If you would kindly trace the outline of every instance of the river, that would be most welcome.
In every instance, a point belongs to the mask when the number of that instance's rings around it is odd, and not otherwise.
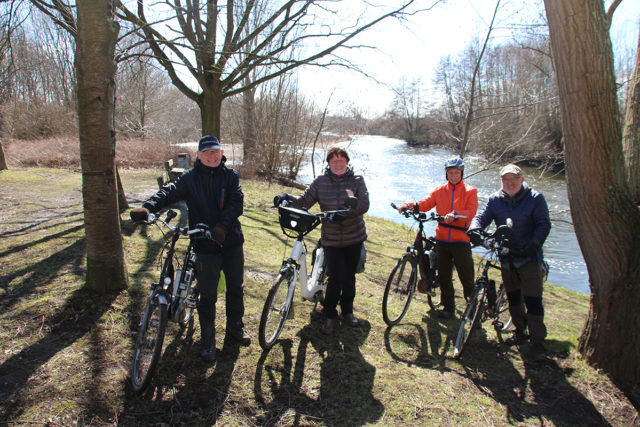
[[[351,159],[350,163],[356,172],[364,176],[370,195],[370,206],[369,215],[383,218],[412,226],[413,221],[405,219],[389,206],[391,202],[416,201],[425,197],[432,188],[445,182],[443,166],[445,160],[457,154],[441,148],[410,147],[402,140],[378,136],[364,136],[353,136],[352,140],[341,144],[348,149]],[[523,168],[526,182],[545,195],[549,208],[553,227],[544,245],[545,258],[550,265],[549,282],[584,293],[589,293],[587,270],[571,222],[565,181],[563,176],[544,174],[535,169]],[[481,157],[465,156],[465,181],[477,188],[480,207],[484,206],[489,196],[499,187],[498,170],[502,165],[493,167],[489,170],[477,173],[485,166],[486,162]],[[297,180],[307,184],[313,180],[311,163],[307,163],[301,170]],[[316,175],[321,166],[324,153],[316,153]],[[435,226],[430,223],[431,227],[428,232],[432,233]]]

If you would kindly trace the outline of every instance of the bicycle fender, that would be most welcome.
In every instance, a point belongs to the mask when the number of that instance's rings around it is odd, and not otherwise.
[[[168,305],[168,302],[165,296],[161,294],[157,294],[156,296],[158,304],[163,305]]]

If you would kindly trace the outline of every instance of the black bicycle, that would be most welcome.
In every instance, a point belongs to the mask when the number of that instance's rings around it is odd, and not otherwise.
[[[383,317],[386,324],[390,326],[399,323],[406,313],[417,288],[422,293],[426,293],[429,306],[433,309],[440,305],[440,295],[436,272],[435,240],[432,236],[427,237],[424,231],[424,224],[430,221],[438,221],[444,218],[433,211],[428,215],[419,211],[419,205],[415,202],[413,210],[407,209],[401,213],[407,218],[413,218],[418,224],[418,230],[414,242],[398,260],[391,272],[387,281],[384,293],[382,308]],[[397,206],[391,202],[391,207],[397,210]],[[418,283],[418,272],[421,280]]]
[[[460,325],[454,346],[454,358],[460,357],[474,329],[486,320],[491,320],[499,341],[503,343],[502,334],[510,329],[511,323],[506,292],[502,281],[497,290],[495,280],[489,278],[489,269],[495,269],[500,270],[499,255],[506,256],[509,251],[508,247],[512,229],[512,221],[507,219],[507,224],[497,227],[493,233],[488,233],[481,229],[469,230],[469,232],[479,233],[483,239],[482,247],[488,250],[484,255],[478,267],[482,272],[475,282],[473,294],[468,299],[466,308],[462,316]]]
[[[164,219],[151,213],[146,221],[138,223],[149,225],[159,221],[172,231],[167,236],[164,250],[165,256],[162,267],[159,281],[151,284],[151,293],[147,299],[137,335],[131,371],[131,381],[134,391],[139,392],[145,389],[149,384],[162,353],[164,338],[168,320],[176,322],[185,327],[190,321],[197,306],[199,295],[197,285],[195,269],[196,255],[194,249],[194,239],[203,238],[213,240],[208,226],[204,224],[198,224],[193,228],[173,226],[168,223],[178,215],[172,210],[168,210]],[[191,237],[181,265],[177,259],[175,248],[176,244],[181,237]]]

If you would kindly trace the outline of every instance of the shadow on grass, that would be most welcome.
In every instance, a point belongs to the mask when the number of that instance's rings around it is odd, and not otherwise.
[[[471,339],[461,360],[465,372],[464,376],[470,379],[480,392],[485,394],[504,406],[510,423],[531,422],[532,418],[537,418],[540,426],[550,421],[554,425],[609,425],[591,402],[567,380],[567,373],[552,359],[542,362],[533,362],[529,355],[529,344],[524,344],[516,353],[506,345],[488,341],[484,329],[477,329]],[[512,358],[522,356],[524,373],[517,369]]]
[[[382,405],[373,395],[372,391],[376,369],[365,360],[359,348],[364,342],[370,331],[369,322],[362,321],[360,327],[352,328],[345,326],[339,327],[334,336],[326,336],[319,332],[320,316],[312,316],[312,322],[297,333],[300,338],[294,365],[292,356],[293,345],[291,340],[279,340],[271,350],[263,352],[258,362],[254,383],[254,393],[256,401],[266,413],[260,419],[261,425],[292,425],[296,426],[322,422],[328,425],[358,426],[376,422],[381,416],[384,409]],[[305,378],[305,370],[307,376],[319,371],[319,387],[311,387],[317,380]],[[314,351],[309,353],[309,344]]]
[[[453,342],[451,337],[455,337],[455,321],[450,320],[442,321],[431,317],[432,310],[427,315],[423,316],[423,320],[426,324],[426,330],[421,324],[411,323],[402,323],[386,328],[384,335],[385,348],[393,359],[409,366],[413,365],[428,368],[436,368],[443,372],[451,370],[446,365],[447,355],[451,350]]]
[[[50,234],[37,240],[34,240],[24,244],[14,246],[7,250],[0,253],[0,257],[19,252],[34,246],[43,244],[51,240],[53,240],[81,230],[84,228],[84,223],[76,226],[69,228],[54,234]],[[1,280],[4,281],[4,278]]]
[[[63,306],[51,319],[47,319],[47,323],[53,325],[50,332],[37,341],[6,360],[0,367],[0,380],[3,385],[0,395],[0,418],[7,422],[18,419],[21,415],[22,409],[30,406],[22,400],[28,400],[29,396],[22,396],[21,391],[27,386],[27,382],[37,369],[46,363],[59,352],[68,347],[93,329],[97,321],[110,307],[118,293],[99,294],[83,288],[77,290],[71,294]],[[101,337],[92,333],[91,344],[93,348],[102,348],[99,342]],[[100,368],[92,365],[89,369],[97,373]],[[90,402],[90,406],[103,405],[99,402]],[[73,246],[84,242],[76,242]]]
[[[0,238],[10,238],[17,235],[26,234],[37,228],[39,233],[52,228],[62,226],[73,223],[78,221],[82,221],[82,218],[72,218],[78,215],[82,215],[83,211],[67,212],[65,211],[63,214],[50,216],[44,219],[32,223],[21,228],[0,233]],[[52,210],[62,210],[74,207],[77,205],[69,206],[52,208],[42,207],[41,211]],[[51,223],[53,221],[61,217],[70,218],[69,220],[63,222]],[[5,222],[4,225],[13,224],[10,222]],[[23,220],[19,222],[14,223],[24,224]],[[51,224],[41,227],[39,226],[49,223]]]
[[[165,348],[156,373],[151,381],[152,386],[140,395],[134,393],[128,383],[125,398],[124,409],[117,417],[123,424],[148,425],[211,425],[216,423],[229,399],[229,388],[239,353],[239,345],[232,340],[225,338],[222,349],[218,349],[213,373],[207,377],[207,369],[210,364],[203,362],[199,357],[200,346],[194,343],[193,337],[197,324],[194,316],[185,329],[170,328],[178,331],[173,337],[172,342]],[[168,329],[167,334],[171,333]]]
[[[45,286],[57,277],[62,269],[71,263],[73,272],[80,276],[84,274],[81,265],[84,259],[85,245],[85,239],[79,239],[70,245],[46,258],[32,264],[26,261],[23,268],[14,271],[7,275],[0,277],[1,287],[8,291],[3,297],[0,306],[3,311],[9,311],[18,298],[22,298],[34,293],[40,288]],[[15,279],[23,276],[21,285],[9,291],[9,284]],[[75,228],[59,233],[58,232],[56,237],[72,232]],[[49,239],[45,238],[31,243],[35,244]]]

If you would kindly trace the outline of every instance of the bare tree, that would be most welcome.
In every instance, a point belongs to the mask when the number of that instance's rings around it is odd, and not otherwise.
[[[492,33],[495,21],[500,5],[500,0],[497,0],[491,22],[488,29],[482,48],[477,58],[471,80],[471,84],[469,96],[469,102],[465,122],[463,137],[461,144],[459,156],[464,158],[468,142],[469,134],[469,130],[474,111],[474,103],[476,88],[476,84],[481,63]]]
[[[422,96],[421,79],[416,79],[410,82],[403,78],[397,87],[393,89],[394,95],[393,106],[398,115],[403,118],[404,128],[404,133],[403,137],[409,145],[424,141],[419,141],[420,128],[423,117],[425,113],[426,106]]]
[[[614,69],[613,52],[609,31],[612,15],[619,2],[615,1],[606,13],[602,0],[545,0],[545,4],[558,83],[565,145],[565,155],[569,201],[577,237],[588,269],[591,292],[589,318],[579,341],[579,350],[590,363],[604,369],[618,379],[637,383],[640,379],[640,365],[637,358],[640,353],[640,338],[637,332],[637,308],[640,304],[640,214],[629,179],[630,173],[637,175],[638,171],[627,171],[623,146],[621,120]],[[632,109],[638,109],[637,99],[629,99],[637,104]]]
[[[334,54],[340,48],[355,48],[359,46],[349,44],[357,35],[390,17],[402,18],[408,11],[415,0],[405,0],[392,9],[367,20],[362,17],[345,25],[336,23],[322,27],[317,19],[321,14],[334,16],[337,11],[330,8],[331,0],[290,0],[277,3],[253,0],[227,0],[223,6],[216,1],[191,1],[184,4],[178,0],[165,0],[162,4],[172,12],[158,20],[158,13],[152,14],[151,5],[143,0],[139,0],[135,12],[121,3],[121,17],[132,23],[169,75],[173,84],[201,108],[202,133],[220,135],[220,112],[223,99],[242,93],[304,65],[327,66],[331,65],[352,66],[348,61]],[[298,58],[292,57],[291,50],[297,47],[305,47],[305,53]],[[193,89],[181,68],[186,70],[190,78],[197,82],[198,89]],[[434,6],[440,0],[433,0]]]

